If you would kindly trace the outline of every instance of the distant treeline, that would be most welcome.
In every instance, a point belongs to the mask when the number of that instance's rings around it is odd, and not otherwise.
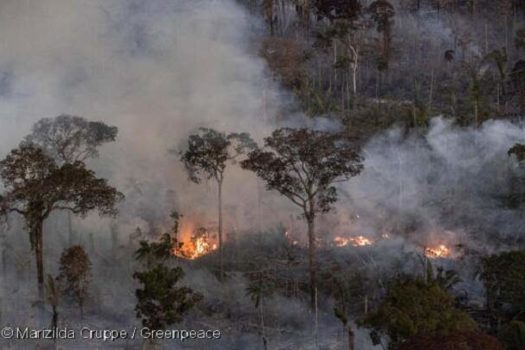
[[[397,123],[409,128],[426,126],[431,116],[442,115],[455,118],[461,125],[479,124],[490,118],[515,118],[525,113],[525,2],[517,0],[384,0],[370,1],[348,0],[239,0],[253,13],[264,18],[268,33],[261,43],[261,54],[266,60],[276,79],[297,96],[301,109],[311,115],[331,115],[344,121],[349,129],[366,135]]]

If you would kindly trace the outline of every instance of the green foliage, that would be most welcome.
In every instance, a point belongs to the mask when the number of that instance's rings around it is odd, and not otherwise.
[[[465,313],[455,308],[453,298],[436,283],[428,283],[420,279],[408,280],[397,280],[390,286],[384,299],[377,310],[366,316],[361,323],[377,332],[386,334],[391,342],[389,348],[393,349],[407,339],[417,334],[436,335],[446,335],[456,331],[471,331],[477,328],[476,323]]]
[[[89,284],[91,280],[91,262],[85,250],[80,246],[74,246],[65,250],[62,254],[60,260],[60,273],[57,279],[59,281],[63,294],[70,297],[78,304],[82,319],[83,313],[83,307],[88,294]]]
[[[330,97],[330,92],[321,91],[313,86],[311,81],[306,80],[300,87],[295,89],[294,92],[300,101],[302,110],[308,115],[311,116],[327,114],[329,113],[338,111],[338,107],[334,101]]]
[[[160,238],[159,242],[149,242],[144,240],[140,241],[140,245],[135,254],[135,259],[140,262],[142,262],[147,266],[151,266],[158,263],[163,263],[172,257],[172,252],[173,248],[177,243],[174,237],[173,240],[169,233],[165,233]]]
[[[485,285],[487,296],[487,301],[489,309],[494,311],[501,317],[511,319],[515,315],[525,312],[525,251],[511,251],[487,257],[483,259],[481,277]]]
[[[507,350],[520,350],[525,349],[525,322],[521,321],[514,320],[509,323],[502,328],[499,333],[498,337],[505,345]]]
[[[194,292],[191,288],[185,287],[175,287],[184,276],[184,271],[179,267],[172,268],[159,264],[154,267],[144,272],[136,272],[133,276],[143,287],[136,290],[137,304],[135,309],[137,313],[137,317],[142,319],[142,324],[151,329],[163,329],[175,323],[181,322],[185,314],[198,302],[202,299],[201,295]]]

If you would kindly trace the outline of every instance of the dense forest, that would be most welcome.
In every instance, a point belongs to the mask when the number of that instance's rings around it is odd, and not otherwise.
[[[396,123],[408,128],[427,127],[432,116],[441,115],[453,118],[461,125],[479,125],[488,119],[503,118],[519,118],[524,108],[523,85],[523,52],[525,48],[524,5],[521,1],[421,1],[288,1],[270,0],[265,1],[240,1],[252,11],[263,17],[267,25],[268,36],[262,42],[261,53],[277,78],[287,88],[293,90],[301,104],[301,109],[309,115],[333,115],[343,120],[350,130],[366,135]]]
[[[519,0],[217,0],[93,1],[44,0],[38,3],[7,1],[0,3],[0,30],[5,38],[0,50],[0,348],[4,349],[177,349],[518,350],[525,349],[525,19],[525,3]]]

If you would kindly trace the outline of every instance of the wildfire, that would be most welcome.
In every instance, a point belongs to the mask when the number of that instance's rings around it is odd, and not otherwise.
[[[426,247],[425,250],[425,255],[429,258],[433,259],[442,258],[446,258],[450,256],[450,250],[446,245],[442,244],[434,247]]]
[[[338,236],[334,238],[334,242],[336,246],[341,247],[348,246],[346,245],[350,244],[356,247],[364,246],[368,246],[373,244],[373,241],[372,241],[366,237],[363,236],[347,237]]]
[[[196,259],[205,255],[217,249],[217,244],[213,243],[214,238],[210,234],[206,229],[201,227],[192,233],[187,230],[183,230],[180,238],[179,239],[178,246],[174,248],[174,254],[180,257],[191,260]]]

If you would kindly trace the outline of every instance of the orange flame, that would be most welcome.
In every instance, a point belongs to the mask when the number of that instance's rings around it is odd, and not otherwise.
[[[173,250],[174,254],[183,258],[193,260],[203,256],[217,249],[217,244],[213,243],[214,239],[206,229],[201,227],[194,230],[194,224],[191,223],[183,225],[180,236],[179,237],[177,246]]]
[[[450,250],[446,245],[442,244],[439,245],[434,247],[426,247],[425,250],[425,254],[427,257],[432,259],[445,258],[449,257],[451,254]]]
[[[338,236],[334,238],[334,242],[336,246],[341,247],[348,246],[346,245],[350,244],[356,247],[364,246],[368,246],[373,244],[373,241],[368,238],[363,236],[347,237]]]

